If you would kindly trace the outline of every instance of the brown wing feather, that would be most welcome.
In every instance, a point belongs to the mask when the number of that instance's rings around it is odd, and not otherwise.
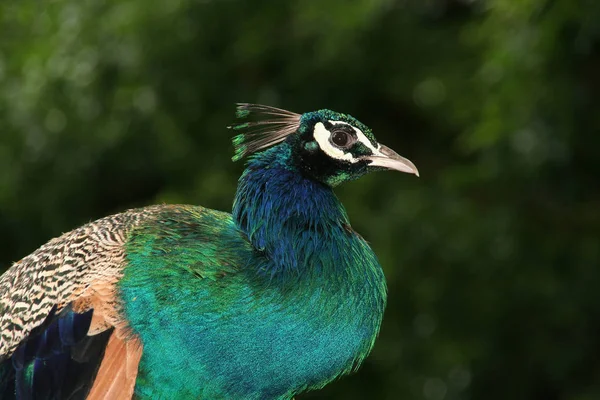
[[[86,400],[128,400],[132,398],[137,376],[138,366],[142,353],[142,345],[137,338],[129,334],[126,322],[120,316],[117,311],[115,295],[115,286],[116,281],[112,282],[107,281],[91,285],[73,305],[75,311],[82,312],[93,307],[94,311],[88,335],[94,335],[112,327],[114,330],[105,349],[104,356],[90,392]]]
[[[107,345],[102,363],[98,372],[92,388],[86,400],[102,400],[106,399],[123,400],[128,400],[132,398],[138,371],[138,366],[142,353],[142,346],[136,338],[119,337],[118,331],[114,331]]]

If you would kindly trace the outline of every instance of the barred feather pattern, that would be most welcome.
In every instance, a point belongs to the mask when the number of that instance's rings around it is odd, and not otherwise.
[[[110,327],[124,324],[119,315],[119,307],[114,295],[114,285],[121,277],[125,261],[124,246],[129,232],[143,220],[159,211],[163,206],[154,206],[145,208],[131,210],[92,222],[52,240],[13,265],[0,279],[0,361],[10,356],[21,342],[34,328],[42,323],[55,304],[58,310],[73,302],[78,313],[94,307],[94,314],[99,314],[104,317],[95,324],[95,331],[87,334],[98,333]],[[103,300],[108,299],[102,304],[92,301],[98,294]],[[95,309],[102,306],[102,310]]]

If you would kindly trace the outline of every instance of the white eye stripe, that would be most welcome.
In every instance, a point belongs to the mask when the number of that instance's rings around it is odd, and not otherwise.
[[[331,134],[330,130],[327,130],[323,123],[319,122],[314,126],[313,135],[319,146],[326,154],[332,158],[340,160],[344,160],[348,161],[352,163],[358,162],[358,159],[355,159],[351,153],[347,152],[347,153],[340,149],[332,145],[329,139]]]
[[[332,121],[330,120],[329,122],[334,125],[345,125],[349,126],[354,129],[357,135],[357,140],[359,141],[368,148],[372,151],[373,155],[379,156],[383,156],[382,155],[379,150],[380,146],[379,144],[377,148],[375,148],[371,142],[361,130],[345,122],[341,121]]]

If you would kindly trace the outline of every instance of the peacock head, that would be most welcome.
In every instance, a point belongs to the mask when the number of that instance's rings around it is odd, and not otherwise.
[[[328,110],[322,110],[300,114],[268,106],[242,103],[238,104],[237,115],[242,121],[230,127],[239,133],[233,140],[235,152],[232,160],[237,161],[248,155],[253,155],[258,158],[267,151],[287,150],[282,156],[291,168],[295,168],[306,176],[330,186],[335,186],[343,182],[355,179],[371,171],[384,170],[394,170],[419,175],[418,170],[412,162],[398,154],[386,146],[378,143],[370,129],[352,116]]]

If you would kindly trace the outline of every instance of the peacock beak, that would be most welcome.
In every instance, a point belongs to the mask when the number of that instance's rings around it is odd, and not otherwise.
[[[379,145],[378,154],[365,157],[366,160],[370,161],[369,167],[379,167],[402,172],[414,174],[418,177],[419,173],[415,165],[409,160],[401,156],[385,145]]]

